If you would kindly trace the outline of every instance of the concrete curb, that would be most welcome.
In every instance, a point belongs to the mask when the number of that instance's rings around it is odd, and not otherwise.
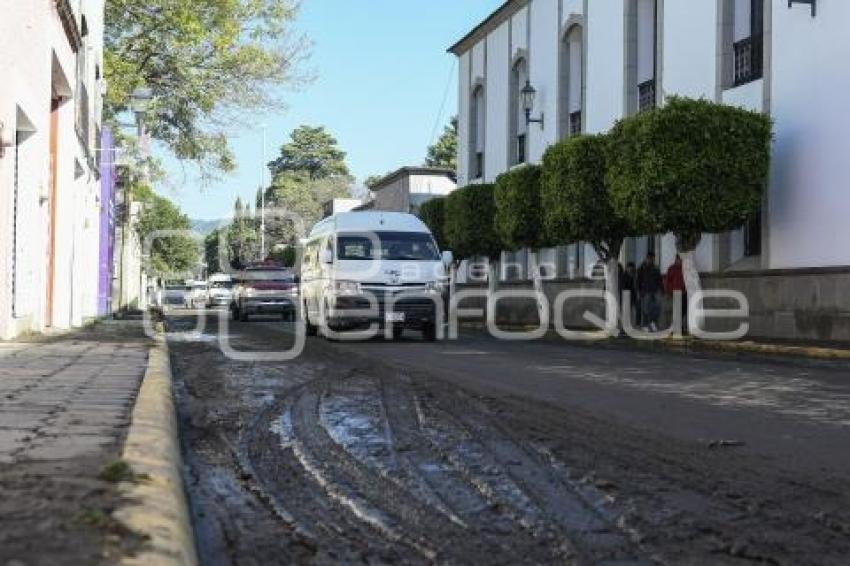
[[[172,389],[172,377],[167,344],[160,336],[149,353],[148,365],[133,413],[132,420],[122,457],[131,467],[134,473],[148,476],[136,483],[121,483],[121,493],[131,503],[115,511],[115,518],[133,530],[150,537],[137,555],[123,558],[122,565],[182,565],[193,566],[198,563],[192,526],[182,478],[182,461],[180,448],[178,423]]]

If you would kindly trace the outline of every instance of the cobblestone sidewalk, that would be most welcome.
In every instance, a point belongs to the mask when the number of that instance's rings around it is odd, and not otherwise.
[[[125,546],[121,540],[127,535],[109,519],[117,499],[114,486],[98,477],[103,469],[119,457],[133,406],[146,366],[150,342],[144,335],[139,322],[108,322],[97,324],[85,330],[60,336],[0,344],[0,566],[9,563],[35,564],[90,563],[108,559],[107,546]]]

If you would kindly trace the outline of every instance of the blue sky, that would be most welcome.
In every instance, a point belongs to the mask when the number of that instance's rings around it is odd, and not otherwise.
[[[287,110],[252,118],[252,123],[268,125],[268,158],[272,158],[287,139],[290,131],[301,124],[324,125],[336,136],[354,175],[361,181],[369,175],[384,173],[403,165],[420,164],[424,158],[447,86],[449,90],[438,133],[457,109],[457,70],[450,74],[455,59],[445,50],[500,5],[503,0],[304,0],[296,27],[313,41],[312,56],[305,66],[314,72],[315,80],[298,92],[286,93]],[[158,191],[177,202],[191,218],[216,219],[228,216],[237,193],[252,200],[260,181],[262,157],[262,130],[258,126],[235,132],[230,143],[236,154],[238,167],[236,172],[202,189],[191,170],[168,161],[169,182]]]

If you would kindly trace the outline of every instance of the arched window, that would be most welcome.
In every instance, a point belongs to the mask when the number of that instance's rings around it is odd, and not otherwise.
[[[479,179],[484,177],[485,156],[485,108],[484,87],[478,84],[473,90],[471,99],[470,118],[470,178],[475,179]]]
[[[583,83],[583,31],[581,25],[575,24],[569,28],[561,43],[561,64],[560,99],[560,130],[562,137],[579,134],[583,131],[582,117],[584,84]]]
[[[527,158],[527,122],[520,92],[528,81],[528,68],[525,58],[519,58],[513,66],[511,76],[509,113],[510,111],[510,132],[511,146],[510,163],[513,165],[525,163]]]

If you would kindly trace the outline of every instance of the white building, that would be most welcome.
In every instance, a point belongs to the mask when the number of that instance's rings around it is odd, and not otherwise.
[[[47,327],[68,328],[96,315],[99,265],[100,192],[98,144],[101,122],[103,0],[45,0],[4,2],[0,30],[0,118],[3,146],[0,158],[0,338],[10,338],[27,331],[40,331]]]
[[[850,114],[845,107],[850,86],[850,37],[845,28],[850,19],[850,1],[840,0],[509,0],[449,50],[459,58],[459,185],[494,181],[496,176],[522,161],[538,162],[549,145],[576,132],[605,132],[620,118],[659,105],[670,95],[698,97],[769,113],[776,121],[771,180],[760,217],[733,233],[704,236],[696,254],[699,269],[710,272],[768,269],[832,268],[850,265],[850,194],[846,188],[850,172]],[[649,246],[660,252],[662,267],[671,263],[676,250],[672,235],[630,240],[623,259],[640,261]],[[588,272],[594,260],[590,247],[571,247],[560,251],[559,274]],[[542,122],[525,123],[518,92],[528,81],[537,92],[532,118],[542,118]]]
[[[457,188],[455,180],[455,172],[449,169],[430,167],[402,167],[379,180],[369,187],[373,194],[372,209],[383,211],[393,211],[411,213],[417,213],[423,203],[433,198],[445,196]]]

